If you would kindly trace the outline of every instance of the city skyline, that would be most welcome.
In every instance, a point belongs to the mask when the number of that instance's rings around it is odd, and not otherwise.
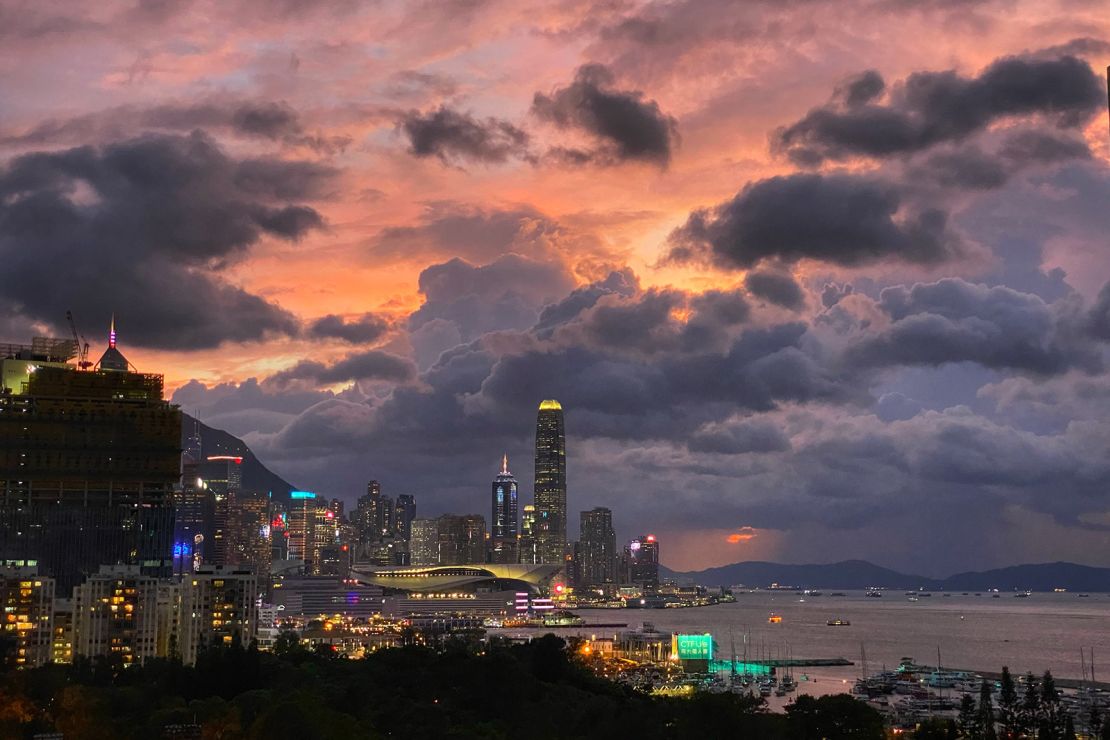
[[[0,342],[77,335],[99,357],[109,325],[118,330],[123,353],[106,364],[165,375],[165,397],[206,424],[239,437],[276,475],[353,509],[369,479],[417,499],[422,512],[490,512],[488,495],[498,456],[514,460],[519,491],[535,491],[535,405],[555,397],[565,409],[569,506],[561,515],[573,534],[582,510],[610,508],[622,540],[654,532],[667,565],[683,571],[747,560],[805,563],[859,558],[924,575],[1055,560],[1110,566],[1110,373],[1110,137],[1106,128],[1110,17],[1096,0],[757,2],[631,0],[627,2],[281,3],[266,13],[252,2],[32,2],[2,16],[0,74],[5,106],[0,128]]]

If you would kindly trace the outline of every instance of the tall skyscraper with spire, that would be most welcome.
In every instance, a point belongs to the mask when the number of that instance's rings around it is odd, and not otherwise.
[[[563,411],[560,403],[555,400],[544,400],[539,405],[536,436],[534,496],[535,502],[535,533],[537,551],[542,563],[563,564],[567,545],[566,525],[567,499],[565,434]]]
[[[491,560],[495,563],[516,563],[518,559],[519,519],[518,486],[516,479],[509,470],[507,455],[504,454],[500,471],[492,483],[491,501],[492,505],[491,528]]]

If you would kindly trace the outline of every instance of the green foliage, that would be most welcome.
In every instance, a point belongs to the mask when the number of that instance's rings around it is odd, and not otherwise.
[[[201,724],[205,738],[224,740],[296,740],[394,737],[415,738],[604,738],[638,736],[657,738],[732,737],[784,740],[812,738],[878,740],[883,737],[881,718],[874,710],[848,696],[799,698],[788,715],[768,713],[762,699],[724,694],[700,694],[691,699],[652,697],[598,677],[574,659],[562,640],[550,635],[520,646],[498,643],[479,645],[470,639],[446,640],[440,650],[412,647],[379,651],[362,660],[341,660],[332,653],[307,650],[295,638],[283,636],[274,652],[260,653],[254,645],[229,644],[203,647],[194,666],[183,666],[179,659],[153,660],[126,669],[112,661],[83,661],[71,667],[53,666],[4,674],[0,683],[0,737],[23,737],[38,732],[63,731],[67,737],[121,740],[159,738],[167,725]]]
[[[1018,712],[1018,701],[1016,687],[1012,676],[1007,666],[1003,666],[1000,684],[998,719],[1001,725],[1004,738],[1012,737],[1016,732]]]
[[[801,695],[786,709],[790,730],[789,737],[801,740],[812,740],[881,739],[886,737],[882,717],[872,708],[846,694],[817,697]]]
[[[912,736],[916,740],[956,740],[958,737],[958,729],[955,720],[936,717],[927,720],[918,725]]]

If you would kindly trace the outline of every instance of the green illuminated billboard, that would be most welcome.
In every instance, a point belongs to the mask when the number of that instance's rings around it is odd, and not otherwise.
[[[711,634],[693,635],[680,634],[676,636],[677,642],[677,657],[681,660],[711,660],[713,656],[713,640]]]

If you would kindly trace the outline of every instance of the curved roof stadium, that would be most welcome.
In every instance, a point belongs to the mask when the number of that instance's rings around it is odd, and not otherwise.
[[[409,592],[425,592],[472,591],[484,587],[491,587],[497,590],[519,590],[538,591],[543,590],[551,579],[562,567],[557,564],[490,564],[362,568],[352,568],[351,575],[361,583]]]

